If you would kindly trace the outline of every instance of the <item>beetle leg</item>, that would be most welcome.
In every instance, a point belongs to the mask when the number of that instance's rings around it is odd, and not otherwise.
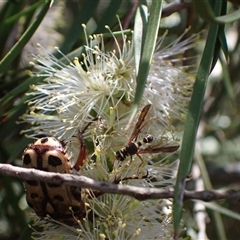
[[[83,164],[83,162],[86,158],[87,153],[86,146],[85,142],[82,135],[82,132],[78,131],[78,138],[80,142],[80,151],[78,157],[78,158],[74,167],[78,172],[80,168]]]
[[[98,120],[99,118],[100,117],[95,117],[92,121],[87,124],[82,130],[83,131],[78,131],[78,133],[77,137],[80,143],[80,151],[76,162],[74,166],[74,167],[78,172],[80,168],[82,165],[83,167],[83,161],[86,159],[87,155],[87,151],[85,142],[83,136],[83,134],[87,129],[93,122]]]

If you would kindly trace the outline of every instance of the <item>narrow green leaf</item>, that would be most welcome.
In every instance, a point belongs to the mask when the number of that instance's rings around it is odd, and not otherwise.
[[[10,64],[22,50],[22,49],[27,43],[34,33],[40,24],[47,12],[52,3],[52,0],[48,0],[43,6],[36,19],[24,33],[20,38],[19,40],[12,48],[5,57],[1,60],[0,65],[0,72],[2,72],[6,71],[6,70]]]
[[[16,27],[15,22],[11,22],[10,24],[4,24],[3,21],[8,18],[22,11],[24,7],[24,1],[15,2],[11,1],[7,1],[8,3],[4,5],[4,6],[1,12],[0,13],[1,18],[0,27],[0,47],[1,45],[0,52],[0,56],[2,56],[2,58],[5,54],[6,49],[5,48],[9,45],[5,44],[9,41],[10,35],[11,37],[14,32],[15,27]]]
[[[202,202],[201,200],[201,203],[208,208],[219,213],[224,214],[224,215],[237,220],[240,221],[240,214],[236,212],[234,212],[219,205],[215,203]],[[194,201],[196,202],[195,199]]]
[[[1,6],[0,17],[0,22],[2,22],[6,16],[7,13],[9,8],[10,8],[11,2],[10,1],[6,1],[5,0],[4,5]]]
[[[20,138],[14,146],[14,151],[12,151],[9,157],[8,162],[8,163],[12,163],[14,161],[20,157],[18,156],[22,156],[23,155],[23,151],[26,147],[29,144],[33,142],[33,140],[29,138],[22,136],[21,135],[21,140]]]
[[[6,94],[1,100],[0,108],[4,107],[7,103],[13,99],[19,94],[26,91],[29,87],[30,85],[35,83],[45,78],[43,77],[32,77],[25,81],[21,84]]]
[[[228,51],[228,46],[225,34],[224,27],[225,27],[224,25],[220,25],[219,28],[218,38],[220,43],[221,50],[222,50],[224,54],[226,59],[228,60],[229,56]]]
[[[162,6],[162,1],[153,1],[152,4],[146,30],[144,34],[143,32],[143,37],[144,41],[142,43],[142,48],[141,57],[139,65],[139,71],[136,78],[137,80],[137,85],[134,100],[134,105],[137,106],[140,102],[143,94],[149,71],[152,59],[153,54],[155,49],[158,33],[160,23]],[[145,17],[145,14],[141,16]]]
[[[137,9],[134,24],[134,40],[133,38],[134,44],[134,54],[135,66],[136,76],[138,73],[139,65],[141,57],[142,47],[142,42],[144,42],[144,29],[146,29],[147,23],[147,16],[148,10],[146,6],[144,5],[140,5]]]
[[[193,0],[193,2],[195,9],[201,18],[205,20],[210,22],[214,22],[215,18],[215,15],[210,4],[209,0],[204,0],[198,1],[200,0]]]
[[[218,37],[222,51],[223,51],[226,59],[228,60],[229,56],[228,51],[228,46],[225,34],[225,24],[220,24],[219,26],[219,30]],[[224,2],[223,0],[222,4],[221,15],[226,14],[227,10],[227,2]]]
[[[220,55],[220,60],[223,72],[223,81],[227,94],[227,95],[232,103],[234,107],[235,106],[236,108],[237,102],[236,104],[235,96],[233,88],[233,84],[232,84],[230,75],[228,65],[227,67],[226,60],[225,62],[222,55]]]
[[[31,235],[33,231],[33,229],[28,226],[26,226],[21,233],[20,238],[19,236],[18,240],[22,240],[31,239]],[[33,223],[31,222],[28,224],[30,225]]]
[[[205,20],[210,22],[221,23],[230,23],[236,21],[240,19],[240,9],[237,10],[229,14],[221,16],[216,16],[213,11],[211,7],[210,2],[209,0],[200,0],[202,1],[197,0],[193,0],[194,5],[196,10],[201,18]],[[220,2],[222,1],[220,0],[219,0]]]
[[[98,23],[97,29],[95,31],[96,33],[100,33],[104,32],[106,23],[108,25],[113,22],[114,18],[116,19],[116,15],[119,10],[120,7],[122,3],[122,0],[117,0],[119,1],[112,0],[108,6],[106,10],[103,14],[99,22]]]
[[[27,15],[27,14],[32,12],[34,11],[43,4],[43,1],[38,1],[40,2],[37,2],[25,10],[22,11],[12,16],[5,20],[3,24],[8,24],[13,23],[21,17]]]
[[[225,33],[224,28],[225,30],[225,26],[224,24],[220,24],[218,30],[218,35],[214,50],[214,54],[213,58],[212,67],[211,69],[213,69],[218,60],[220,56],[220,52],[222,49],[225,55],[226,59],[228,59],[228,48]],[[221,13],[221,14],[225,14],[227,10],[227,4],[223,1],[222,0]]]
[[[27,98],[25,95],[24,97],[22,97],[18,105],[12,107],[12,108],[5,112],[3,116],[7,118],[8,120],[2,123],[1,122],[0,135],[0,139],[3,139],[9,136],[9,132],[11,132],[14,125],[14,130],[20,132],[21,130],[21,128],[18,124],[16,127],[16,121],[20,120],[19,119],[19,116],[23,115],[26,111],[26,107],[24,103]],[[18,153],[17,152],[17,149],[14,148],[14,154]],[[20,155],[16,155],[16,157],[18,156]],[[19,151],[18,154],[20,153]]]
[[[86,1],[86,5],[84,7],[76,16],[71,27],[64,40],[65,40],[60,49],[64,54],[67,54],[71,50],[73,46],[79,38],[80,35],[84,33],[83,32],[82,24],[86,24],[93,15],[99,3],[99,0],[94,0],[96,1]]]
[[[222,16],[216,17],[215,20],[216,22],[221,23],[230,23],[236,21],[240,19],[240,9],[237,10],[229,14]]]
[[[13,217],[15,217],[15,222],[18,223],[21,228],[24,228],[27,224],[23,211],[19,208],[18,204],[19,198],[19,194],[16,193],[16,189],[14,187],[15,184],[20,182],[21,181],[17,180],[16,181],[9,177],[5,176],[1,176],[1,179],[2,189],[4,189],[7,202],[8,202],[9,206],[11,206],[13,214]],[[7,162],[8,158],[8,154],[5,149],[1,141],[0,146],[0,156],[1,162]]]
[[[186,120],[182,145],[180,156],[180,162],[175,189],[174,200],[174,222],[175,236],[179,235],[178,234],[179,226],[181,219],[182,208],[183,192],[185,188],[185,179],[189,173],[192,162],[195,144],[197,131],[200,119],[207,82],[210,71],[214,53],[215,45],[217,40],[218,34],[218,25],[214,23],[210,24],[210,25],[205,47],[197,74],[196,79],[193,90],[192,98],[189,107],[189,112]],[[214,10],[215,14],[219,15],[221,11],[221,1],[217,1]]]
[[[160,23],[162,6],[162,1],[160,0],[158,1],[152,1],[149,18],[148,21],[146,30],[143,30],[143,37],[144,41],[142,42],[140,63],[139,64],[139,70],[136,78],[137,82],[137,84],[134,98],[134,102],[132,108],[133,112],[130,118],[129,124],[131,122],[136,112],[143,95],[149,71],[152,58],[155,48],[158,32]],[[145,15],[141,15],[141,16],[145,18]],[[144,19],[143,22],[145,21]]]

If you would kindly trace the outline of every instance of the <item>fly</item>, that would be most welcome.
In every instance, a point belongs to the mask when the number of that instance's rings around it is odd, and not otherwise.
[[[164,144],[164,145],[159,143],[155,145],[147,145],[144,149],[142,146],[153,142],[153,136],[149,134],[146,135],[141,141],[137,141],[137,138],[139,134],[143,128],[146,124],[145,119],[148,113],[151,106],[151,104],[147,104],[142,110],[136,124],[128,142],[128,144],[120,150],[116,152],[116,159],[120,161],[124,161],[129,155],[130,157],[130,164],[132,161],[132,157],[133,155],[137,155],[141,161],[140,167],[144,162],[140,154],[144,154],[163,153],[169,153],[174,152],[179,148],[179,144],[172,142]]]

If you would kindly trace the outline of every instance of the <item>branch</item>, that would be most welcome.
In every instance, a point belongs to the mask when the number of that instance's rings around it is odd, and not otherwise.
[[[174,2],[173,2],[163,7],[162,14],[162,18],[169,16],[174,13],[189,7],[193,6],[192,2],[182,2],[176,1]]]
[[[163,190],[155,188],[147,188],[131,186],[129,185],[113,184],[105,182],[100,182],[87,177],[70,174],[51,173],[34,169],[29,169],[18,167],[13,166],[9,164],[0,164],[0,174],[24,179],[29,180],[40,180],[40,181],[58,184],[62,184],[81,187],[82,188],[87,188],[105,193],[119,194],[126,195],[130,196],[140,201],[150,199],[166,199],[173,198],[174,194],[174,190]],[[221,190],[216,190],[212,191],[184,191],[184,200],[191,199],[196,199],[206,201],[220,200],[224,199],[231,200],[240,201],[240,191],[232,190],[223,191]]]

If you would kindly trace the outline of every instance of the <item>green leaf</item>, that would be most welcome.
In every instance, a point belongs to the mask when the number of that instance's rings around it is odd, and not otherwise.
[[[21,235],[18,239],[18,240],[22,240],[31,239],[31,234],[33,233],[33,229],[28,226],[26,226],[21,233]],[[29,225],[30,225],[34,222],[30,222]]]
[[[28,89],[30,85],[36,83],[41,80],[45,78],[43,77],[32,77],[27,80],[7,93],[1,100],[0,108],[2,108],[8,103],[12,100],[19,94],[24,92]]]
[[[0,37],[1,35],[0,42],[0,47],[1,45],[0,52],[0,56],[4,56],[6,49],[5,49],[8,45],[9,44],[5,44],[9,41],[10,37],[14,31],[16,23],[17,22],[12,22],[9,24],[4,24],[4,20],[20,12],[21,12],[24,7],[24,1],[20,1],[16,3],[15,3],[12,1],[6,1],[6,2],[2,8],[0,14]]]
[[[84,7],[83,7],[81,11],[78,11],[78,13],[75,18],[73,22],[74,22],[66,35],[65,40],[63,44],[60,48],[61,51],[65,54],[66,54],[70,51],[81,35],[83,35],[83,31],[82,24],[86,24],[91,18],[92,17],[95,10],[98,6],[99,2],[99,0],[94,0],[96,1],[86,1],[86,3]]]
[[[22,11],[6,19],[3,23],[3,24],[7,24],[5,25],[12,23],[13,23],[21,17],[27,15],[29,13],[31,13],[43,4],[43,3],[44,2],[41,1],[37,2],[25,10]]]
[[[117,0],[119,1],[112,0],[108,6],[106,10],[103,14],[100,20],[99,22],[98,20],[98,25],[96,30],[95,31],[96,33],[100,33],[104,32],[106,23],[107,25],[114,21],[114,17],[116,20],[116,15],[120,8],[122,3],[122,0]]]
[[[222,67],[223,77],[223,81],[227,94],[227,95],[235,108],[237,105],[235,97],[233,84],[232,84],[230,75],[228,66],[227,65],[226,61],[224,61],[224,59],[222,55],[220,55],[220,62]]]
[[[210,22],[214,22],[215,18],[215,15],[209,2],[209,0],[200,0],[202,1],[197,0],[193,0],[193,2],[195,9],[201,18],[205,20]]]
[[[139,69],[138,73],[136,77],[137,84],[132,109],[133,110],[129,122],[130,123],[135,115],[136,112],[139,104],[142,98],[147,80],[148,75],[152,59],[153,54],[155,49],[160,22],[162,7],[162,1],[158,0],[160,1],[153,1],[151,6],[150,13],[147,25],[147,29],[143,29],[142,39],[143,38],[141,50],[141,55],[139,65]],[[146,21],[145,16],[146,18],[145,14],[141,14],[142,19],[142,23]]]
[[[227,60],[228,60],[229,55],[228,54],[228,47],[226,38],[225,33],[225,26],[226,25],[222,24],[220,25],[219,26],[218,38],[219,40],[221,49],[222,49]],[[226,14],[227,10],[227,4],[226,2],[222,2],[222,7],[221,14]],[[218,56],[219,58],[219,53]],[[220,49],[219,50],[220,52]]]
[[[28,225],[27,224],[23,211],[19,208],[18,201],[19,203],[19,197],[20,197],[16,190],[16,184],[18,184],[18,187],[22,187],[20,184],[21,181],[13,179],[7,176],[1,176],[1,179],[2,189],[4,189],[5,193],[6,200],[10,207],[11,207],[13,216],[16,223],[18,223],[21,228],[23,228]],[[8,156],[8,155],[5,149],[2,145],[2,141],[0,144],[0,158],[2,162],[7,162]]]
[[[201,115],[203,103],[207,82],[211,67],[214,54],[215,45],[217,40],[219,25],[214,23],[210,25],[209,30],[203,54],[197,74],[196,79],[193,90],[191,101],[189,107],[189,112],[186,121],[185,125],[181,151],[180,156],[180,161],[175,188],[174,201],[174,222],[175,236],[179,235],[178,234],[179,226],[181,219],[182,208],[183,202],[183,194],[185,187],[185,180],[191,168],[196,139],[196,136]],[[222,6],[221,1],[217,1],[214,11],[216,15],[220,14]]]
[[[40,24],[47,12],[52,2],[51,0],[48,0],[43,6],[37,17],[35,21],[33,21],[29,28],[28,28],[20,38],[18,41],[7,54],[1,61],[0,64],[0,72],[2,72],[6,71],[6,70],[10,64],[17,56],[22,50],[22,49],[27,43],[34,33]]]
[[[221,16],[216,16],[213,11],[211,7],[210,2],[209,0],[200,0],[202,1],[197,0],[193,0],[194,5],[196,10],[201,18],[205,20],[210,22],[221,23],[225,24],[226,23],[230,23],[236,21],[240,19],[240,9],[237,10],[229,14]],[[223,2],[224,4],[224,1],[218,0],[216,1]],[[226,2],[225,0],[225,5],[227,5]],[[215,0],[214,2],[216,2]]]
[[[134,54],[135,66],[136,76],[138,73],[141,56],[142,48],[142,42],[144,42],[144,37],[143,39],[144,33],[144,29],[146,29],[148,19],[147,14],[148,14],[148,10],[146,6],[145,5],[141,5],[137,8],[136,15],[134,25]]]
[[[224,29],[224,25],[220,25],[219,28],[218,37],[220,44],[220,46],[224,54],[226,59],[228,60],[229,56],[228,51],[228,47],[226,38]],[[220,49],[219,50],[220,52]]]
[[[220,206],[218,204],[214,203],[201,202],[203,205],[212,210],[225,215],[229,217],[237,220],[240,221],[240,214],[236,212],[234,212],[230,210]],[[194,202],[196,202],[195,200]]]
[[[229,14],[222,16],[216,17],[214,20],[219,23],[230,23],[236,21],[240,19],[240,9],[237,10]]]

